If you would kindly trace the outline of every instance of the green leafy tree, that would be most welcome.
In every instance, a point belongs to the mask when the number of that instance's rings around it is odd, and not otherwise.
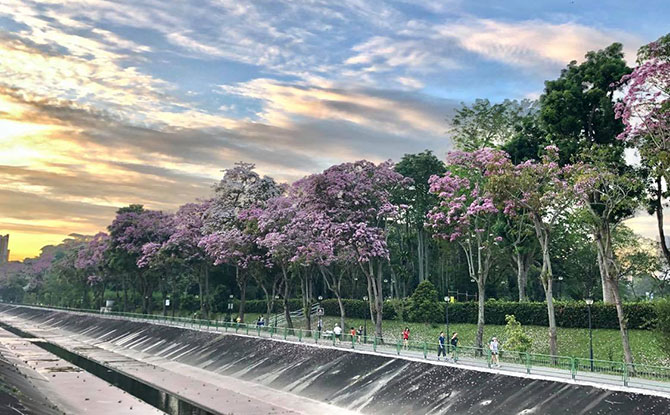
[[[464,151],[472,151],[484,148],[491,148],[503,145],[513,137],[523,116],[533,112],[534,102],[527,100],[520,101],[512,100],[506,100],[501,103],[493,104],[487,99],[477,99],[472,105],[468,106],[463,103],[461,107],[451,119],[451,131],[453,140],[457,148]]]
[[[615,110],[616,101],[614,96],[620,79],[632,71],[625,62],[621,43],[615,43],[602,50],[588,52],[583,62],[579,64],[574,60],[562,71],[559,79],[545,82],[545,90],[540,99],[540,120],[548,141],[560,149],[559,160],[562,165],[582,161],[603,166],[616,174],[629,174],[624,157],[625,142],[616,138],[624,129],[624,123],[616,117]],[[599,191],[595,190],[588,193],[594,219],[599,224],[593,227],[593,236],[596,241],[603,240],[603,232],[607,232],[610,227],[632,213],[626,203],[619,203],[604,214],[602,207],[604,198]],[[601,272],[601,285],[603,289],[603,300],[608,303],[615,303],[611,285],[607,277],[609,264],[612,258],[611,251],[606,248],[599,250],[599,264]],[[626,199],[630,200],[635,196],[627,192]]]
[[[631,72],[624,59],[621,43],[615,43],[602,50],[588,52],[585,56],[585,61],[579,64],[575,61],[570,62],[558,79],[545,82],[545,90],[540,99],[540,120],[550,142],[560,148],[560,162],[565,164],[575,161],[579,154],[595,145],[606,145],[611,149],[611,159],[623,162],[623,143],[615,138],[623,131],[623,123],[615,117],[614,107],[615,103],[613,96],[618,82],[623,76]]]
[[[435,321],[437,316],[441,315],[441,308],[438,301],[438,294],[436,288],[431,282],[426,280],[420,283],[415,290],[410,299],[409,304],[408,316],[411,321],[422,322],[428,322]]]
[[[531,338],[527,335],[520,322],[517,321],[514,315],[506,315],[505,317],[506,325],[504,331],[504,342],[503,346],[506,351],[528,352],[530,350],[532,343]]]
[[[446,170],[444,163],[440,160],[428,149],[423,152],[415,154],[405,154],[395,167],[396,171],[404,176],[412,179],[412,184],[404,188],[400,188],[395,195],[399,203],[409,206],[404,215],[408,228],[415,234],[419,283],[425,281],[429,272],[429,252],[430,240],[424,227],[426,214],[439,202],[437,196],[429,192],[429,180],[431,176],[444,174]]]

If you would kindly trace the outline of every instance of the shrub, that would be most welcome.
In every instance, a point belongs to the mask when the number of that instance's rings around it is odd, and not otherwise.
[[[408,317],[410,321],[419,322],[437,322],[442,314],[443,307],[440,307],[437,298],[437,291],[434,286],[430,281],[426,280],[419,284],[410,298],[408,306]]]
[[[670,299],[662,299],[655,303],[656,314],[657,316],[655,328],[656,332],[659,337],[659,343],[662,350],[670,357]]]
[[[504,332],[505,337],[504,344],[504,349],[511,351],[526,352],[530,349],[532,342],[530,337],[525,332],[520,322],[517,321],[514,315],[505,315],[506,325]]]
[[[545,302],[517,302],[491,299],[485,304],[486,324],[506,325],[506,315],[514,315],[516,320],[523,325],[549,326]],[[437,299],[437,293],[429,292],[426,299],[414,301],[414,296],[403,304],[402,300],[397,299],[384,302],[383,316],[385,320],[396,319],[425,322],[444,323],[445,315],[445,304]],[[571,328],[588,328],[588,316],[587,307],[584,302],[569,301],[555,301],[555,307],[557,326]],[[651,302],[624,303],[624,311],[627,317],[629,329],[648,329],[661,322],[657,318],[657,307]],[[611,304],[596,303],[591,306],[593,328],[619,329],[615,306]],[[477,302],[470,302],[458,302],[449,304],[449,323],[462,323],[477,324]],[[369,309],[366,301],[355,299],[342,299],[346,316],[352,318],[369,318]],[[339,309],[336,298],[320,301],[327,316],[339,316]],[[246,304],[246,312],[255,313],[266,313],[265,300],[249,300]],[[292,311],[300,309],[302,304],[300,299],[289,299],[289,309]],[[283,304],[277,301],[274,308],[275,312],[283,312]],[[199,307],[199,303],[194,301],[189,305],[195,312]],[[235,312],[237,312],[240,300],[235,299]]]

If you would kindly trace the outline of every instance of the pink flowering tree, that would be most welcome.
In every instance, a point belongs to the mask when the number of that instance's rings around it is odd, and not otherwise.
[[[308,239],[315,222],[305,216],[305,212],[300,210],[295,198],[280,196],[268,200],[266,207],[262,209],[256,209],[252,212],[257,222],[258,232],[256,243],[261,247],[267,250],[266,254],[271,264],[280,271],[278,289],[283,299],[283,305],[286,323],[289,328],[293,328],[288,302],[295,281],[297,277],[304,277],[308,273],[300,273],[301,269],[299,250],[308,243]],[[303,306],[306,310],[306,329],[311,330],[311,318],[309,311],[309,299],[308,295],[303,295]],[[268,304],[269,309],[273,300],[269,299]],[[301,289],[305,286],[301,278]]]
[[[171,289],[173,301],[176,297],[177,276],[183,273],[187,273],[199,287],[200,313],[208,318],[211,308],[209,284],[209,275],[211,260],[203,249],[198,245],[203,236],[203,217],[209,206],[209,201],[197,203],[189,203],[182,205],[174,215],[172,232],[167,240],[161,243],[151,242],[143,246],[143,254],[138,263],[141,267],[150,268],[163,273],[166,278],[162,279],[161,290],[165,299],[167,295],[167,291]],[[163,312],[166,313],[165,301],[163,301]],[[175,306],[171,308],[174,315]]]
[[[624,76],[620,81],[624,95],[623,99],[615,105],[616,116],[622,120],[625,127],[619,138],[632,143],[639,152],[643,163],[650,172],[654,182],[651,198],[653,209],[656,214],[662,251],[668,263],[670,263],[670,249],[666,241],[663,218],[664,201],[670,193],[667,189],[667,185],[670,181],[670,33],[642,47],[638,52],[638,65],[631,74]]]
[[[637,197],[641,192],[643,185],[633,171],[621,172],[617,164],[607,162],[605,157],[598,157],[598,154],[591,154],[590,164],[580,163],[574,166],[572,172],[575,194],[580,199],[583,207],[585,222],[593,235],[598,252],[599,267],[603,286],[604,298],[608,295],[612,297],[616,308],[622,342],[624,358],[627,364],[632,365],[633,359],[627,331],[627,323],[619,290],[619,275],[623,274],[620,261],[615,255],[612,236],[612,227],[621,222],[627,214],[634,212],[640,202]]]
[[[387,227],[398,215],[401,207],[392,202],[392,192],[400,187],[408,185],[408,181],[394,170],[391,162],[376,164],[363,160],[352,163],[345,163],[333,166],[321,173],[304,178],[294,184],[294,197],[300,198],[301,208],[312,212],[321,212],[324,216],[322,234],[328,236],[325,241],[320,243],[331,244],[335,247],[348,247],[353,251],[354,264],[360,268],[367,280],[371,317],[375,325],[375,335],[382,338],[382,326],[383,296],[382,285],[384,270],[389,264],[389,251],[387,245]]]
[[[434,237],[457,243],[462,249],[467,260],[469,276],[478,285],[478,326],[476,338],[476,346],[481,349],[483,345],[485,293],[486,282],[493,262],[493,255],[502,239],[498,232],[502,225],[501,214],[488,190],[488,181],[487,168],[492,165],[508,162],[506,153],[486,148],[470,152],[452,152],[447,155],[447,172],[442,176],[432,176],[430,180],[430,192],[439,197],[439,204],[427,214],[427,226],[432,230]]]
[[[284,186],[277,184],[271,177],[261,176],[256,172],[253,164],[239,162],[232,168],[226,170],[222,179],[216,186],[214,196],[211,200],[208,208],[203,215],[203,237],[198,244],[213,260],[215,265],[226,264],[235,268],[236,281],[240,290],[240,300],[239,317],[243,322],[246,297],[246,290],[251,271],[255,262],[265,260],[256,243],[255,230],[246,229],[248,218],[240,219],[241,212],[253,208],[262,209],[266,202],[270,199],[281,195],[284,190]]]
[[[552,230],[558,221],[581,200],[576,195],[570,179],[572,166],[559,167],[558,160],[559,154],[557,146],[547,146],[540,162],[530,160],[515,166],[509,161],[489,165],[486,173],[489,177],[489,186],[497,205],[503,209],[504,214],[511,216],[526,215],[533,224],[541,250],[542,264],[540,279],[545,292],[548,316],[550,353],[557,356],[557,338],[555,314],[553,300],[553,276],[550,252]]]
[[[132,205],[118,211],[116,216],[109,228],[112,263],[116,262],[136,288],[142,299],[142,309],[144,313],[149,313],[152,305],[152,294],[162,274],[147,266],[149,259],[157,247],[168,240],[174,229],[174,217],[159,211],[145,210],[141,205]],[[124,284],[124,304],[125,302],[126,288]]]
[[[74,264],[76,269],[81,270],[89,275],[86,282],[92,289],[95,297],[94,302],[101,308],[102,305],[105,289],[111,277],[107,263],[106,256],[110,247],[110,242],[109,235],[103,232],[97,234],[80,249]]]

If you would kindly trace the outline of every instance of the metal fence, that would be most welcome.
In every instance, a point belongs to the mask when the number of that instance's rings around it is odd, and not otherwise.
[[[589,381],[604,384],[619,385],[670,392],[670,371],[669,367],[599,360],[500,350],[497,364],[489,349],[465,346],[453,347],[445,341],[445,350],[448,356],[445,360],[467,366],[493,368],[505,372],[543,375],[555,378]],[[98,311],[90,310],[28,305],[21,305],[25,307],[58,310],[86,314],[95,314],[103,317],[145,322],[216,332],[242,334],[261,338],[278,339],[300,343],[311,343],[332,346],[337,348],[370,351],[384,354],[433,360],[437,360],[439,342],[422,342],[384,339],[373,336],[364,336],[343,332],[337,335],[330,331],[307,330],[299,328],[292,328],[201,319],[121,312],[102,313]]]

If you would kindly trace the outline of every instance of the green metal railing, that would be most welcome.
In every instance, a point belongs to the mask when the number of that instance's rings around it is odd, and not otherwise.
[[[234,333],[269,339],[280,339],[302,343],[315,343],[340,348],[365,350],[394,355],[432,360],[437,359],[438,342],[392,340],[370,336],[364,337],[343,332],[339,337],[330,332],[281,327],[202,319],[121,312],[111,312],[103,314],[95,310],[76,309],[64,307],[21,305],[27,307],[58,310],[86,314],[96,314],[109,317],[171,325],[187,328],[225,333]],[[649,389],[670,391],[670,367],[638,364],[629,365],[620,362],[500,350],[499,361],[504,371],[529,374],[534,373],[557,377],[615,383]],[[489,349],[466,346],[454,347],[445,342],[448,359],[453,362],[464,362],[474,366],[491,368],[493,360]]]

